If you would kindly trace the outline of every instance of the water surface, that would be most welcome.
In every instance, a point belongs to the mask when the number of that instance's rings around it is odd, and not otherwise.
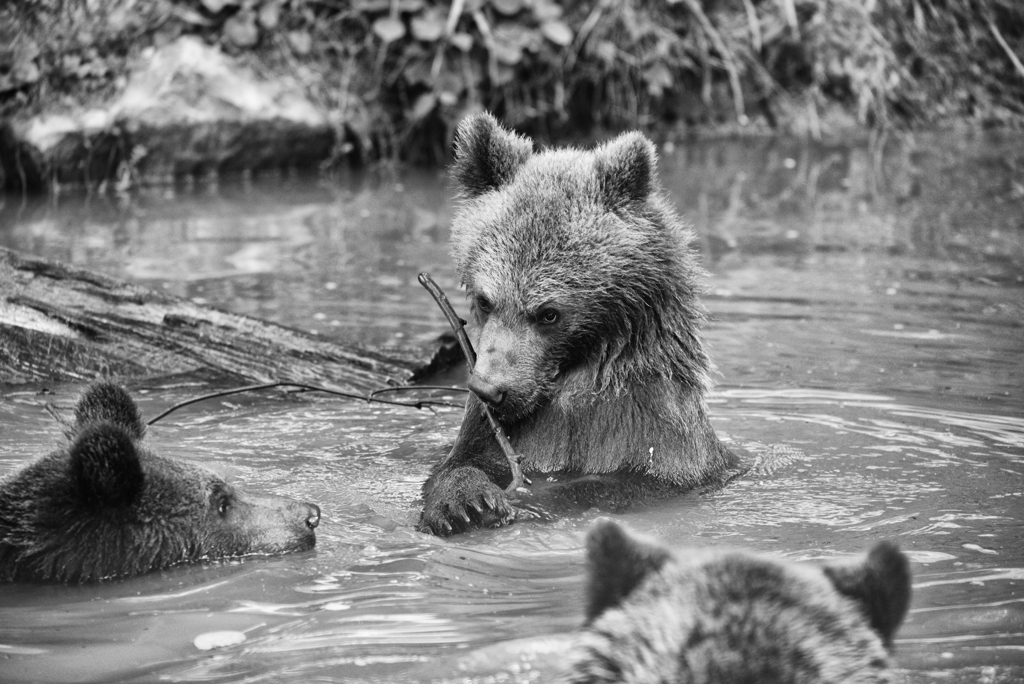
[[[1024,165],[1024,139],[944,136],[885,146],[815,147],[785,142],[704,143],[663,149],[662,177],[668,193],[697,229],[709,276],[707,342],[721,374],[710,408],[718,432],[764,460],[754,473],[713,494],[687,496],[613,517],[673,545],[737,545],[791,559],[822,559],[856,554],[881,538],[896,539],[915,563],[913,608],[897,640],[895,657],[901,682],[1007,682],[1024,680]],[[248,489],[315,501],[324,511],[314,552],[195,566],[90,586],[0,586],[0,680],[17,682],[123,681],[131,682],[545,681],[582,615],[583,540],[599,509],[547,523],[523,523],[442,540],[413,532],[420,484],[459,428],[459,409],[412,410],[276,391],[214,400],[182,409],[150,428],[149,440],[163,454],[202,461]],[[147,190],[131,196],[59,197],[39,204],[5,196],[0,212],[0,245],[61,259],[225,308],[360,344],[385,347],[430,342],[447,326],[414,276],[428,269],[462,309],[446,246],[451,199],[442,175],[412,173],[321,180],[272,176],[233,186]],[[36,384],[0,387],[0,475],[53,447],[60,430],[42,404],[70,410],[80,385]],[[169,378],[132,383],[146,417],[211,388],[204,378]],[[200,651],[194,640],[219,631],[230,635],[220,648]]]

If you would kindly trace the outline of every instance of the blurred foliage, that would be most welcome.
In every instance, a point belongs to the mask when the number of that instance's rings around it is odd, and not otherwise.
[[[183,34],[196,34],[268,73],[292,73],[304,83],[314,99],[334,113],[342,134],[337,156],[353,153],[359,158],[396,157],[437,163],[445,158],[455,124],[469,111],[487,107],[512,125],[543,140],[571,138],[602,130],[682,124],[770,128],[802,116],[815,134],[819,110],[842,109],[849,119],[867,127],[947,116],[1019,116],[1024,105],[1024,71],[1013,52],[1024,54],[1024,3],[1016,0],[541,0],[9,0],[0,10],[0,57],[0,113],[40,109],[61,101],[84,103],[107,96],[122,80],[129,60],[149,46],[164,44]]]
[[[931,120],[954,116],[964,116],[992,123],[1019,123],[1024,111],[1024,52],[1024,3],[1019,0],[879,0],[875,20],[915,83],[915,87],[903,93],[901,114],[919,119]]]

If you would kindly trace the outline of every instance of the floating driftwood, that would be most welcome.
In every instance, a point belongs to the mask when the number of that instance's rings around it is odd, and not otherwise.
[[[0,382],[87,380],[101,375],[123,377],[165,375],[203,371],[259,382],[283,381],[308,383],[363,392],[410,381],[438,364],[437,349],[428,349],[392,356],[328,341],[306,333],[245,316],[233,314],[82,269],[0,248]]]

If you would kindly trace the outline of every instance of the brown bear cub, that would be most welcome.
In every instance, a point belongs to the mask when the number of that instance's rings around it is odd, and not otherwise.
[[[636,538],[608,520],[599,522],[588,537],[589,578],[586,629],[571,654],[565,682],[572,684],[621,683],[732,684],[742,682],[773,682],[779,684],[877,683],[890,681],[888,648],[909,607],[912,580],[907,559],[892,543],[878,542],[863,559],[822,565],[786,562],[737,551],[702,549],[675,554],[654,543]]]
[[[593,150],[555,149],[534,154],[531,142],[501,128],[491,116],[483,113],[463,121],[458,130],[453,173],[462,195],[452,226],[452,252],[472,309],[471,333],[478,357],[469,385],[471,392],[461,430],[452,451],[435,467],[426,483],[420,529],[438,534],[509,521],[513,512],[502,490],[512,478],[482,411],[482,401],[491,406],[528,472],[572,476],[604,474],[623,480],[606,490],[636,491],[645,485],[682,490],[723,480],[736,461],[717,437],[709,421],[705,401],[711,367],[700,333],[706,315],[697,299],[701,270],[690,244],[693,237],[663,196],[656,175],[656,153],[653,144],[639,133],[627,133]]]
[[[69,444],[29,464],[0,483],[0,581],[38,581],[81,582],[133,575],[189,562],[254,554],[272,554],[312,549],[321,512],[317,506],[277,497],[247,497],[204,468],[153,454],[142,442],[145,428],[135,403],[125,389],[107,382],[91,385],[77,404],[74,424],[68,432]]]

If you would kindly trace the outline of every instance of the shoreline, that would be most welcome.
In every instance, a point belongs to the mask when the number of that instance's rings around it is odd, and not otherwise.
[[[692,0],[650,5],[539,0],[457,0],[430,5],[423,0],[367,0],[331,7],[299,0],[170,0],[142,5],[130,1],[44,0],[31,10],[21,5],[0,10],[10,47],[0,52],[0,186],[9,191],[48,192],[65,185],[130,187],[280,169],[328,169],[390,161],[437,168],[448,162],[454,128],[465,115],[484,108],[541,144],[580,144],[628,129],[639,129],[660,142],[722,138],[788,136],[847,141],[936,129],[1024,129],[1024,76],[1017,54],[1024,54],[1024,6],[993,0],[985,11],[952,0],[946,14],[921,15],[911,0],[815,0],[746,4],[747,12]],[[962,31],[962,42],[941,42],[948,31]]]

